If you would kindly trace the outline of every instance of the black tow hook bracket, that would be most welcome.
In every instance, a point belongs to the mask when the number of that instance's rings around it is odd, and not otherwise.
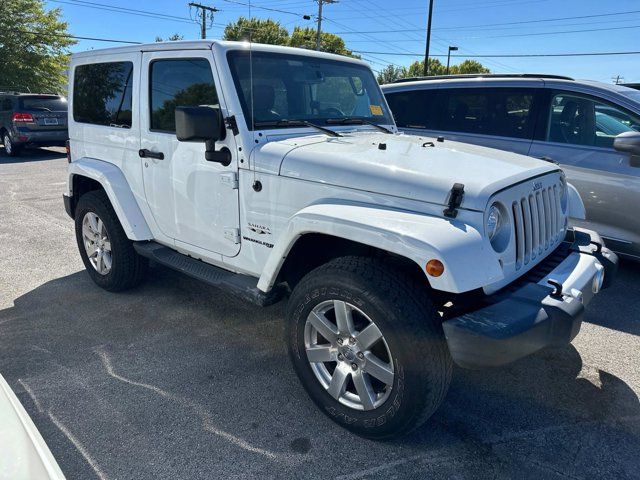
[[[462,202],[464,195],[464,184],[459,183],[455,183],[452,188],[449,195],[449,199],[447,208],[443,212],[444,216],[450,218],[456,218],[458,213],[458,209]]]
[[[555,280],[551,279],[550,279],[546,282],[550,285],[554,287],[554,290],[552,291],[551,296],[552,297],[556,299],[563,299],[563,288],[561,283]]]
[[[596,248],[596,252],[594,253],[598,253],[598,254],[602,252],[602,244],[596,241],[592,241],[591,240],[590,245],[594,245]]]
[[[435,144],[433,142],[429,141],[425,142],[422,145],[423,148],[430,147],[435,147]]]

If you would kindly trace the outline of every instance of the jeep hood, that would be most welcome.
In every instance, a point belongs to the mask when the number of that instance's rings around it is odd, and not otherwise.
[[[534,177],[558,170],[556,165],[529,157],[512,153],[450,141],[438,142],[434,138],[379,133],[358,132],[345,133],[343,137],[309,136],[270,141],[255,152],[254,160],[259,164],[271,163],[277,157],[281,159],[279,174],[288,177],[437,204],[446,205],[450,191],[454,183],[464,183],[465,194],[461,208],[483,211],[490,196],[502,189]]]

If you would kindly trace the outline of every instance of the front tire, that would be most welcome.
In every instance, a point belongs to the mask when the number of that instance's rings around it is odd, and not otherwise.
[[[311,271],[294,289],[287,310],[287,343],[295,371],[312,399],[332,420],[359,435],[374,439],[387,439],[405,434],[424,423],[436,410],[445,397],[451,378],[452,364],[438,314],[429,299],[427,287],[399,270],[378,260],[361,257],[341,257]]]
[[[75,217],[75,228],[77,244],[85,267],[94,282],[105,290],[114,292],[128,289],[137,285],[144,279],[148,266],[148,261],[136,253],[131,242],[127,237],[105,192],[101,190],[88,192],[81,197],[76,208]]]

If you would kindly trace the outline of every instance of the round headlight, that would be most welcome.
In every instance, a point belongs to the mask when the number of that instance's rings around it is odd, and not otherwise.
[[[501,226],[502,222],[502,215],[499,208],[495,204],[491,206],[487,216],[486,225],[486,233],[490,241],[495,237]]]
[[[501,203],[497,202],[492,204],[485,216],[485,232],[494,250],[499,253],[504,251],[508,246],[511,233],[510,220],[506,208]]]
[[[568,206],[568,186],[564,172],[560,178],[560,201],[562,212],[566,213]]]

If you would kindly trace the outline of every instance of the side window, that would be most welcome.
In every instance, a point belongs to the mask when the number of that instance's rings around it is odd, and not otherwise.
[[[0,101],[0,110],[3,111],[8,111],[12,110],[13,106],[12,107],[12,102],[9,98],[5,98]]]
[[[218,106],[218,99],[213,78],[211,65],[207,59],[174,59],[170,60],[155,60],[150,65],[150,130],[173,133],[175,131],[175,107],[180,106]]]
[[[82,65],[76,67],[74,75],[73,102],[73,117],[76,122],[125,128],[130,128],[132,121],[132,108],[133,62],[111,62]]]
[[[396,123],[399,127],[410,128],[433,129],[438,129],[436,101],[437,103],[437,92],[432,90],[417,90],[413,91],[404,91],[385,94],[387,101],[395,119]]]
[[[598,100],[594,98],[570,93],[559,93],[552,98],[549,116],[549,124],[547,140],[552,142],[595,147],[612,148],[615,136],[628,131],[640,131],[640,117],[607,102]]]
[[[532,109],[534,98],[533,90],[523,89],[495,89],[449,89],[445,108],[444,129],[450,131],[516,138],[532,138],[533,132],[533,113]]]

